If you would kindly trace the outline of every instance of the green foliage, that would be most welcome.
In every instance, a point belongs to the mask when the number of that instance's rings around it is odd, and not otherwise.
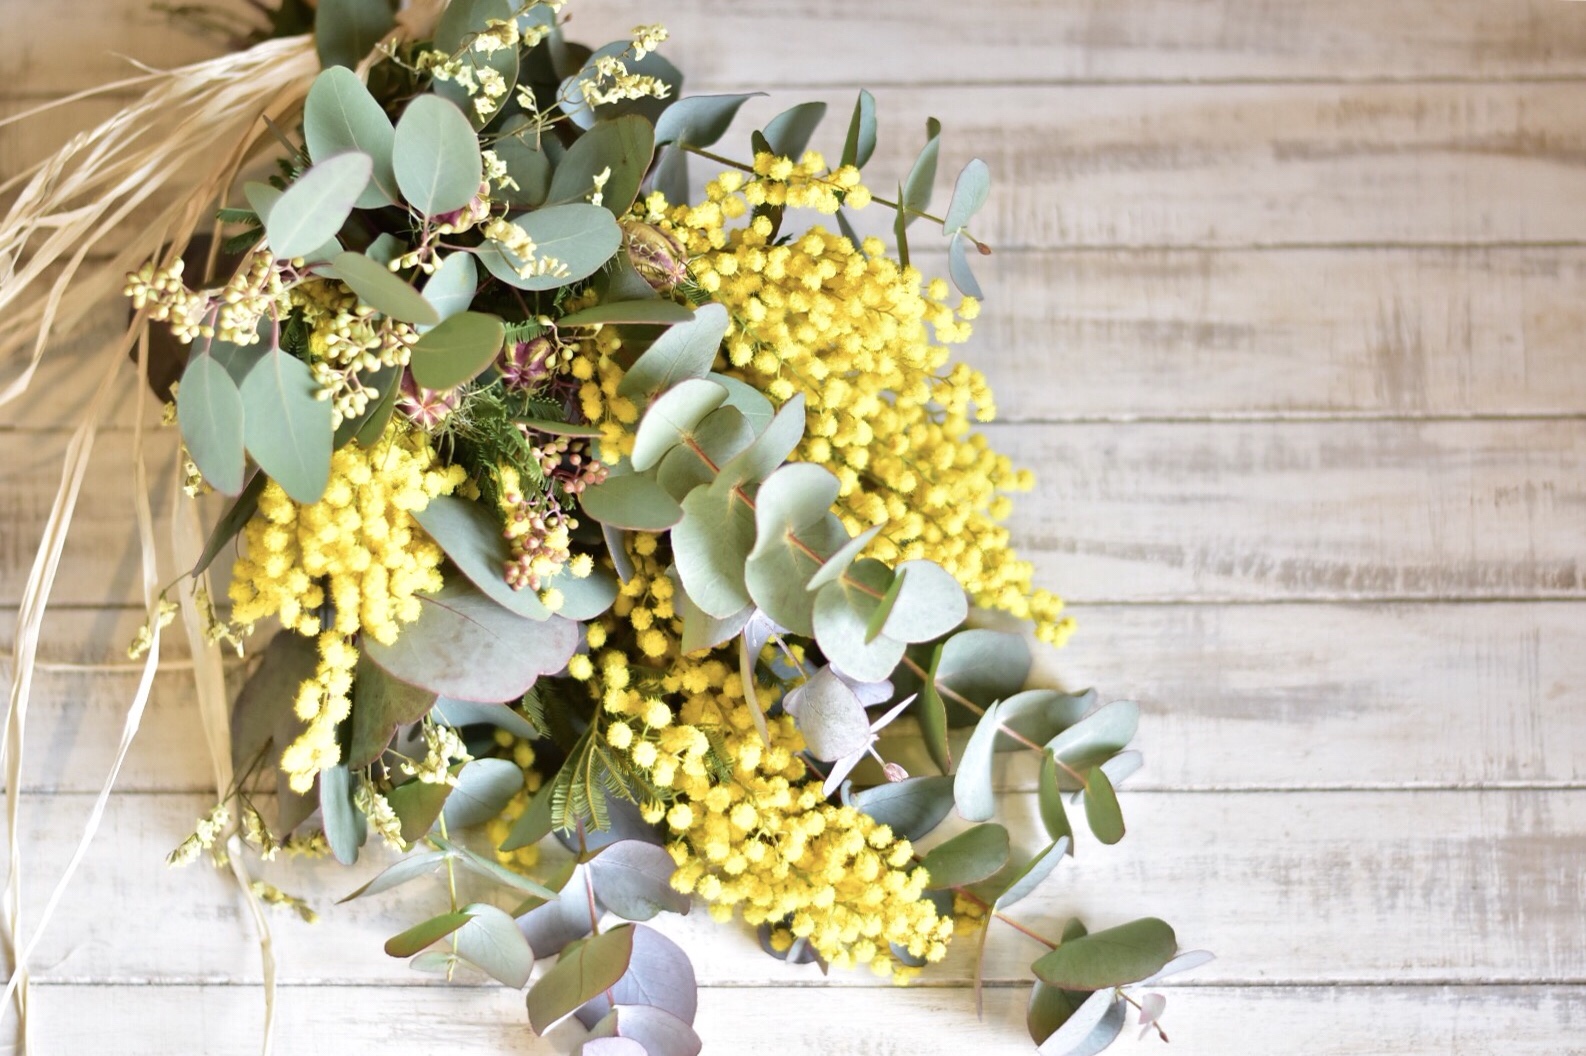
[[[1036,961],[1032,968],[1038,978],[1052,986],[1072,990],[1100,990],[1140,981],[1159,971],[1173,958],[1177,945],[1173,929],[1158,918],[1144,918],[1124,925],[1093,933],[1065,942]]]
[[[550,205],[573,202],[587,202],[595,190],[595,182],[604,172],[607,179],[601,189],[601,206],[620,218],[631,209],[654,154],[655,136],[650,122],[638,114],[628,114],[596,125],[576,141],[556,167],[546,199]]]
[[[614,986],[627,970],[633,951],[635,927],[631,925],[623,925],[566,949],[551,970],[531,987],[526,999],[531,1025],[537,1034],[543,1035],[552,1027],[564,1020],[580,1007]]]
[[[452,103],[433,95],[419,95],[410,102],[396,124],[393,142],[393,164],[395,179],[405,200],[427,218],[462,209],[478,192],[483,172],[481,148],[468,118]]]
[[[852,165],[861,168],[868,163],[875,150],[877,133],[875,99],[869,91],[861,89],[849,125],[840,164],[844,166]]]
[[[367,639],[363,647],[371,659],[396,679],[448,697],[488,703],[520,698],[541,675],[561,670],[578,645],[578,625],[554,615],[542,621],[528,620],[504,608],[465,581],[452,580],[436,595],[421,595],[422,613],[390,645]]]
[[[763,131],[764,144],[769,152],[779,156],[797,159],[803,155],[814,132],[825,115],[828,105],[823,102],[808,102],[798,104],[779,114],[767,123]]]
[[[278,348],[268,353],[250,370],[240,389],[244,409],[243,432],[247,451],[269,477],[277,482],[295,502],[303,503],[317,502],[328,483],[333,437],[331,404],[318,398],[318,386],[307,365]]]
[[[474,379],[492,363],[502,348],[505,340],[505,325],[499,317],[483,312],[465,311],[449,317],[421,336],[413,348],[410,368],[416,381],[424,387],[436,390],[450,389]]]
[[[394,25],[393,10],[388,0],[319,0],[314,26],[316,50],[322,67],[342,66],[351,68],[361,62]]]
[[[371,179],[355,202],[357,208],[370,209],[396,203],[397,187],[392,162],[394,127],[384,111],[355,73],[343,66],[330,66],[317,77],[306,98],[303,127],[305,142],[311,158],[317,163],[347,151],[358,151],[370,157],[372,164]]]
[[[992,877],[1008,863],[1010,852],[1009,834],[1005,827],[995,822],[977,825],[942,843],[925,855],[922,865],[930,875],[929,888],[938,890],[964,886]]]
[[[178,417],[184,443],[201,473],[219,491],[234,496],[242,491],[246,464],[243,423],[244,407],[242,396],[229,372],[206,351],[201,351],[190,360],[183,374],[176,401]]]
[[[261,213],[271,248],[277,258],[285,260],[313,255],[333,239],[342,228],[372,176],[373,164],[369,156],[356,150],[334,155],[309,169],[268,206],[268,214]]]

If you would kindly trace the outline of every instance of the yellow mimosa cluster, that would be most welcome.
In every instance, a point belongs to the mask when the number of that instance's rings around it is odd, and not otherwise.
[[[1010,493],[1030,490],[1034,477],[997,452],[973,425],[995,418],[993,396],[982,373],[950,361],[949,345],[966,341],[980,305],[971,297],[949,307],[947,284],[891,259],[877,238],[856,246],[847,237],[819,226],[780,242],[770,217],[758,214],[745,225],[727,226],[757,206],[860,207],[870,199],[850,167],[820,177],[820,156],[808,153],[800,163],[759,155],[753,178],[731,171],[710,182],[703,203],[673,207],[654,194],[642,205],[644,221],[668,231],[685,246],[694,282],[729,312],[725,368],[781,404],[801,392],[807,403],[808,433],[793,458],[827,466],[841,482],[838,512],[853,535],[877,523],[886,525],[868,552],[888,564],[923,558],[937,562],[960,581],[976,603],[1033,621],[1038,638],[1060,645],[1073,629],[1059,596],[1033,586],[1034,566],[1015,555],[1004,523],[1012,508]],[[623,373],[622,341],[608,327],[582,342],[573,364],[585,417],[605,429],[604,457],[610,460],[629,452],[637,407],[615,395]]]
[[[635,569],[612,611],[588,627],[592,656],[579,656],[569,669],[602,704],[605,741],[627,756],[666,800],[643,805],[646,821],[665,822],[673,838],[668,848],[677,866],[672,882],[677,890],[704,898],[714,919],[727,920],[737,911],[750,925],[773,924],[784,936],[807,937],[816,951],[835,967],[868,964],[875,973],[903,982],[917,973],[894,958],[890,942],[932,962],[943,957],[954,925],[921,896],[929,877],[913,861],[911,845],[860,811],[828,803],[799,755],[804,743],[790,717],[769,719],[769,743],[758,733],[734,662],[718,653],[679,655],[672,583],[655,557],[654,537],[635,538]]]
[[[288,630],[318,639],[320,662],[315,677],[302,683],[296,702],[297,715],[307,724],[303,733],[282,755],[293,789],[306,793],[318,771],[340,759],[334,728],[350,713],[350,690],[358,653],[352,637],[363,633],[386,645],[395,640],[400,625],[417,619],[421,610],[416,594],[440,590],[442,550],[422,532],[412,515],[436,496],[448,494],[466,478],[461,467],[440,467],[425,435],[393,424],[379,442],[367,449],[350,443],[333,454],[329,481],[322,497],[312,504],[296,504],[274,480],[261,493],[257,512],[243,529],[244,553],[235,561],[230,589],[234,622],[247,627],[275,615]]]

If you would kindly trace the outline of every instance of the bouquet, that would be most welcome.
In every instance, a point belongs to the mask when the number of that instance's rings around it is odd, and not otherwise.
[[[373,843],[403,855],[348,898],[401,899],[407,884],[445,883],[451,907],[386,940],[385,952],[424,972],[486,974],[524,993],[529,1024],[593,1055],[696,1053],[694,976],[685,950],[649,921],[695,908],[755,930],[768,956],[905,982],[1002,926],[1037,942],[1028,1030],[1042,1054],[1099,1052],[1134,1018],[1161,1033],[1162,996],[1131,989],[1203,962],[1154,917],[1099,931],[1022,919],[1015,908],[1072,853],[1075,823],[1111,845],[1126,831],[1114,788],[1139,766],[1136,704],[1030,685],[1029,637],[1060,646],[1072,628],[1000,523],[1031,480],[974,429],[995,415],[986,379],[950,354],[982,309],[970,260],[992,251],[970,232],[991,185],[987,165],[970,160],[940,215],[932,213],[941,129],[930,121],[917,161],[870,189],[876,101],[860,92],[836,163],[807,147],[827,107],[802,102],[724,147],[746,95],[685,96],[657,24],[593,51],[563,37],[559,0],[462,0],[393,12],[383,0],[321,0],[317,12],[289,3],[280,23],[312,18],[313,35],[276,39],[152,93],[145,110],[222,108],[197,89],[234,73],[227,114],[241,134],[215,175],[180,201],[154,255],[125,280],[135,315],[128,346],[157,385],[159,349],[176,349],[167,418],[181,432],[185,491],[227,498],[191,571],[156,593],[132,654],[157,663],[159,632],[184,610],[205,641],[259,654],[229,713],[230,784],[170,861],[302,853],[352,862]],[[1011,835],[992,781],[997,755],[1038,757],[1040,833]],[[29,186],[3,233],[17,249],[68,196],[59,172],[100,169],[68,152]],[[910,239],[940,227],[952,286],[910,264]],[[218,204],[216,237],[198,254],[195,219]],[[286,892],[254,882],[252,896],[309,910]],[[268,176],[238,176],[261,149],[275,153]],[[208,584],[230,562],[229,586]]]

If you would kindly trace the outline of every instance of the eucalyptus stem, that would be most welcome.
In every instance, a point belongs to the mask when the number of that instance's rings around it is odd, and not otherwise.
[[[721,467],[701,448],[692,436],[684,436],[682,443],[702,461],[712,473],[719,473]],[[880,600],[885,597],[885,592],[876,589],[850,576],[845,571],[839,579],[845,586]],[[819,565],[827,561],[815,549],[792,532],[787,532],[787,538],[793,547]],[[733,488],[732,495],[753,512],[757,507],[753,500],[739,484]]]
[[[706,159],[746,173],[758,175],[752,166],[698,147],[684,144],[682,149]],[[895,201],[884,198],[871,192],[871,200],[876,204],[945,226],[945,219],[930,213],[914,209]],[[976,239],[965,229],[963,234],[973,242],[981,254],[988,255],[992,252],[990,247]]]
[[[1031,740],[1015,730],[999,722],[998,730],[1030,749],[1049,755],[1055,764],[1081,784],[1085,783],[1084,776],[1050,752],[1048,748]],[[937,690],[978,715],[984,715],[986,710],[942,683],[937,683]],[[930,673],[911,658],[905,655],[903,661],[914,673],[923,679],[930,679]]]
[[[451,912],[456,913],[459,909],[454,861],[449,853],[445,860]],[[448,981],[451,981],[453,971],[459,951],[458,931],[454,930],[450,936],[453,960],[448,962],[447,973]],[[449,844],[450,840],[443,811],[437,820],[442,840]]]

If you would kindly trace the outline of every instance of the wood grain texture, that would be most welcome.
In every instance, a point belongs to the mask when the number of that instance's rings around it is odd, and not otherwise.
[[[1043,580],[1078,601],[1160,602],[1190,598],[1243,601],[1571,597],[1583,589],[1579,526],[1569,511],[1578,506],[1586,446],[1586,421],[1326,422],[1021,426],[989,426],[991,442],[1037,472],[1036,491],[1017,505],[1009,524]]]
[[[1053,4],[1040,0],[989,0],[970,9],[938,3],[897,6],[820,0],[793,8],[773,0],[695,0],[660,11],[673,35],[665,52],[688,73],[690,90],[835,84],[985,84],[1077,81],[1160,81],[1546,78],[1586,74],[1586,15],[1551,0],[1487,3],[1476,0],[1407,0],[1386,7],[1375,0],[1341,0],[1324,8],[1249,0],[1117,0]],[[74,17],[70,5],[12,3],[7,30],[20,47],[7,50],[3,95],[59,93],[128,75],[127,57],[164,67],[213,55],[219,44],[182,28],[144,4],[110,3],[93,20]],[[571,35],[594,46],[626,35],[636,20],[650,16],[619,0],[586,0],[572,9]],[[223,0],[209,5],[232,13],[246,10],[240,0]]]
[[[964,159],[985,157],[998,182],[978,232],[1000,251],[977,265],[989,299],[968,353],[998,388],[1005,422],[992,436],[1041,479],[1013,520],[1014,538],[1083,621],[1073,645],[1040,661],[1053,680],[1140,699],[1146,768],[1124,788],[1131,838],[1111,851],[1086,842],[1021,912],[1052,931],[1072,912],[1099,926],[1154,912],[1221,956],[1171,995],[1172,1052],[1549,1054],[1577,1051],[1586,1016],[1586,773],[1586,634],[1583,315],[1586,5],[1555,0],[1345,0],[1311,5],[1260,0],[988,0],[978,5],[692,0],[649,15],[620,0],[578,0],[573,35],[599,41],[653,16],[666,20],[691,93],[763,88],[740,129],[813,92],[834,108],[816,144],[833,153],[858,83],[878,89],[882,141],[870,177],[879,190],[908,167],[928,114],[947,125],[938,206]],[[233,890],[204,868],[172,873],[160,861],[212,801],[190,686],[179,669],[161,676],[113,809],[39,961],[34,1051],[256,1052],[262,1002],[248,924]],[[140,395],[119,405],[91,470],[35,686],[22,838],[34,911],[66,859],[134,685],[121,651],[136,623],[126,426],[158,409]],[[696,916],[665,924],[696,956],[707,1053],[1029,1053],[1021,1022],[1032,943],[1004,930],[992,938],[986,1022],[974,1021],[966,942],[925,988],[878,993],[870,976],[789,972],[760,955],[743,932]],[[527,1034],[520,996],[490,985],[429,986],[378,947],[442,894],[329,906],[376,866],[354,868],[278,863],[266,875],[327,912],[317,927],[274,916],[284,977],[279,1052],[363,1051],[549,1052]],[[218,45],[174,31],[144,0],[103,0],[87,19],[76,6],[1,0],[0,115],[128,73],[118,53],[165,66],[215,53]],[[41,379],[40,396],[0,419],[0,600],[14,605],[59,473],[62,418],[123,310],[108,304]],[[119,106],[119,95],[0,130],[0,180]],[[998,774],[1010,808],[1028,827],[1030,767],[1015,757]],[[150,436],[150,470],[163,471],[175,449],[170,432]],[[920,262],[941,269],[924,224],[911,231]],[[1116,1052],[1164,1051],[1129,1034]],[[864,231],[887,226],[875,209],[857,218]]]
[[[1110,850],[1081,832],[1076,855],[1013,914],[1033,929],[1056,934],[1070,915],[1101,928],[1150,913],[1170,917],[1186,949],[1214,945],[1219,959],[1193,973],[1195,984],[1586,983],[1586,920],[1578,910],[1586,891],[1579,835],[1586,823],[1586,790],[1463,792],[1126,793],[1122,801],[1131,836]],[[102,829],[37,956],[34,977],[50,982],[252,982],[260,976],[235,888],[209,869],[168,870],[160,854],[180,842],[213,800],[208,795],[116,795]],[[264,866],[258,875],[310,901],[325,917],[312,927],[285,916],[275,926],[276,953],[283,982],[400,985],[413,982],[408,968],[379,954],[380,942],[446,906],[444,882],[417,883],[400,893],[331,906],[391,858],[378,850],[352,870],[330,862],[280,862]],[[687,917],[658,917],[654,924],[692,951],[701,985],[793,984],[891,988],[866,971],[836,972],[824,980],[814,965],[790,969],[766,957],[745,928],[720,926],[698,911]],[[24,839],[35,877],[57,876],[89,796],[24,796]],[[987,946],[986,979],[1009,984],[1027,980],[1029,964],[1043,948],[1001,926]],[[931,976],[937,986],[966,986],[973,975],[973,942],[957,942]],[[1032,797],[1015,793],[998,804],[1019,839],[1032,840],[1039,825]],[[34,915],[46,891],[41,880],[30,887]]]
[[[1586,210],[1580,209],[1578,167],[1586,149],[1586,127],[1574,85],[1554,83],[1413,84],[1350,85],[1110,85],[888,89],[876,90],[880,145],[866,173],[879,194],[904,176],[922,144],[925,119],[934,114],[945,125],[936,204],[943,207],[958,169],[976,155],[989,163],[996,182],[990,201],[974,226],[976,235],[999,249],[1254,246],[1566,242],[1586,241]],[[0,131],[0,153],[10,168],[33,162],[59,146],[65,132],[107,108],[98,101]],[[828,100],[838,116],[852,109],[851,93],[824,90],[750,101],[724,150],[747,157],[747,131],[803,96]],[[839,154],[846,120],[834,115],[814,140],[834,158]],[[859,231],[890,232],[891,216],[877,206],[854,217]],[[920,249],[930,244],[926,223],[912,236]]]
[[[1400,1056],[1557,1056],[1568,1051],[1586,1021],[1586,988],[1558,986],[1488,988],[1407,986],[1399,988],[1165,988],[1171,1048],[1128,1029],[1110,1052],[1117,1055],[1173,1053],[1303,1053],[1307,1056],[1352,1056],[1390,1052]],[[988,989],[984,1022],[977,1022],[964,993],[923,986],[877,996],[815,989],[735,987],[702,992],[696,1024],[709,1052],[757,1052],[771,1032],[765,1009],[774,1007],[776,1022],[800,1024],[799,1031],[776,1030],[778,1056],[828,1056],[835,1052],[873,1056],[957,1056],[970,1044],[977,1056],[1027,1056],[1032,1050],[1022,1029],[1025,987]],[[335,1056],[376,1037],[385,1056],[430,1056],[439,1051],[466,1056],[549,1056],[557,1050],[524,1030],[521,998],[498,987],[410,988],[397,992],[367,986],[285,987],[279,992],[279,1046],[295,1056]],[[208,1056],[251,1056],[256,1050],[262,1003],[251,987],[165,985],[94,987],[43,985],[33,991],[39,1019],[61,1025],[49,1033],[68,1052],[114,1051],[121,1056],[167,1056],[174,1051],[202,1051]]]

